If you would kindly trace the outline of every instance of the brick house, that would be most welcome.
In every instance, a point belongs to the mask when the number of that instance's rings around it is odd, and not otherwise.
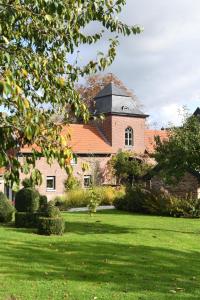
[[[71,162],[74,170],[74,176],[79,179],[83,187],[88,187],[98,172],[98,179],[100,184],[114,184],[113,179],[107,167],[107,162],[110,160],[111,156],[121,150],[131,151],[138,154],[151,153],[154,148],[154,136],[160,135],[162,139],[167,138],[167,131],[145,130],[145,122],[148,115],[144,114],[137,106],[135,102],[129,94],[124,90],[110,83],[95,97],[95,108],[94,115],[104,114],[104,121],[91,121],[88,125],[80,124],[71,124],[64,129],[71,133],[71,137],[70,145],[76,155],[76,159]],[[67,177],[66,173],[55,161],[51,166],[47,164],[45,158],[41,158],[37,160],[36,166],[41,172],[43,176],[43,180],[42,185],[38,187],[39,192],[47,196],[49,200],[64,193],[64,182]],[[3,179],[3,171],[0,175],[0,189],[5,190],[7,195],[12,199],[12,191],[4,186]],[[26,155],[31,155],[31,149],[24,147],[17,156],[20,160]],[[91,167],[83,173],[82,164],[86,162]],[[25,179],[25,175],[21,175],[21,180]]]

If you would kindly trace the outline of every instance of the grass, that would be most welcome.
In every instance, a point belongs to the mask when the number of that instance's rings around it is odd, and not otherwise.
[[[66,234],[61,237],[51,237],[39,236],[29,230],[16,229],[11,226],[0,226],[0,299],[7,300],[21,299],[26,300],[35,299],[106,300],[131,300],[200,299],[200,219],[181,219],[136,215],[114,211],[98,212],[94,217],[90,217],[85,213],[65,213],[66,225]]]

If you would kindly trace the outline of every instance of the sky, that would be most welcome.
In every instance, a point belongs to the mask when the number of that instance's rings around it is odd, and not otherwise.
[[[170,122],[177,126],[182,120],[183,107],[187,107],[190,113],[193,113],[197,106],[200,106],[200,0],[127,0],[126,6],[121,14],[120,19],[130,25],[139,24],[144,28],[144,32],[140,35],[123,38],[120,38],[120,43],[116,60],[113,64],[107,71],[116,74],[124,83],[129,88],[133,91],[142,104],[144,112],[150,114],[149,122],[152,127],[158,128],[163,126],[166,127]],[[94,49],[92,46],[82,53],[83,59],[92,57],[94,53]],[[98,44],[98,50],[104,50],[107,41],[104,38],[99,46]]]

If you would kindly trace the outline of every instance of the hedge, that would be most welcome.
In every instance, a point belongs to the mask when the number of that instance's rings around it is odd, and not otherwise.
[[[34,213],[24,212],[16,212],[15,215],[15,226],[19,228],[36,228],[38,227],[38,223],[39,217],[44,216],[44,213],[38,212]]]
[[[57,218],[40,217],[38,223],[38,233],[44,235],[62,235],[64,232],[65,228],[65,224],[64,219],[59,217]]]

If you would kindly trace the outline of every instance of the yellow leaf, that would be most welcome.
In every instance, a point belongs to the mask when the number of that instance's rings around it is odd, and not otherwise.
[[[22,73],[26,78],[28,76],[28,72],[24,69],[22,69]]]
[[[60,86],[64,86],[65,84],[65,79],[63,78],[59,78],[59,82]]]
[[[24,105],[27,110],[30,106],[30,104],[28,100],[29,99],[24,99]]]
[[[22,93],[22,89],[17,85],[16,84],[16,88],[17,94],[18,94]]]

